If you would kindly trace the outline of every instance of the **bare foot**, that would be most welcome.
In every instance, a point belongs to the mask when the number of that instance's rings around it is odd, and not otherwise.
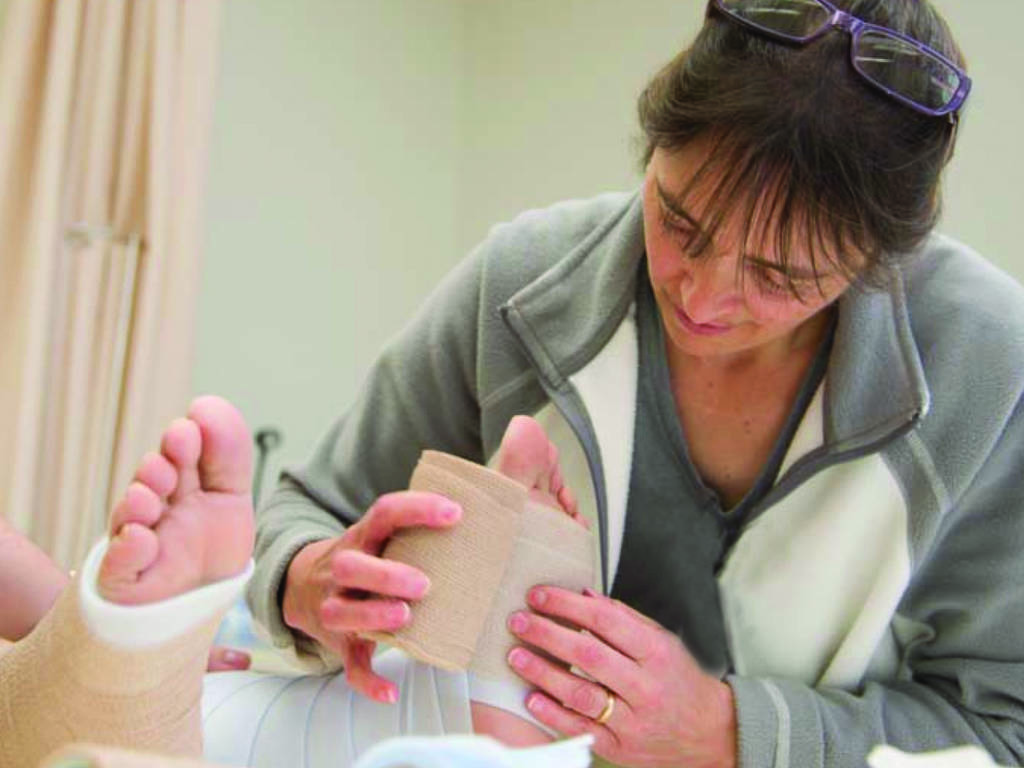
[[[173,421],[163,434],[160,452],[145,455],[131,484],[111,514],[111,543],[100,567],[98,587],[102,597],[123,604],[139,604],[161,600],[240,573],[251,558],[254,533],[251,497],[252,443],[242,416],[230,403],[216,396],[198,397],[189,408],[188,417]]]
[[[514,416],[502,438],[496,467],[497,471],[527,487],[533,501],[560,509],[588,528],[587,520],[579,514],[577,501],[569,488],[564,484],[556,447],[548,438],[539,423],[529,416]]]

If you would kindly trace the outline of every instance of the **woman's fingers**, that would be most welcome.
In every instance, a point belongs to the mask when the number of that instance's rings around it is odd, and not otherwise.
[[[374,631],[394,631],[408,624],[411,618],[411,609],[405,601],[389,599],[357,599],[340,595],[327,597],[321,604],[319,614],[320,624],[331,633]]]
[[[525,612],[515,612],[508,619],[508,629],[520,639],[549,653],[555,658],[579,669],[627,700],[631,700],[635,694],[640,671],[636,663],[596,637],[558,624],[542,616]],[[557,682],[546,679],[542,686],[547,690]]]
[[[347,549],[335,552],[332,558],[331,571],[338,588],[345,590],[360,590],[374,593],[381,596],[412,600],[421,599],[429,589],[429,579],[419,570],[411,566],[395,561],[385,560],[358,550]]]
[[[346,680],[353,689],[372,699],[385,703],[396,703],[398,694],[398,687],[393,682],[374,673],[372,669],[372,657],[375,643],[360,639],[352,639],[346,644],[343,656],[345,668]]]
[[[411,527],[445,528],[454,524],[461,518],[462,508],[455,502],[438,494],[409,491],[401,491],[380,496],[359,522],[349,532],[358,536],[360,548],[372,554],[377,554],[389,538],[400,529]]]
[[[516,647],[509,653],[508,660],[511,665],[521,677],[544,691],[552,698],[567,708],[595,721],[609,705],[610,692],[604,686],[575,674],[521,647]],[[628,715],[628,704],[620,700],[613,705],[608,718],[604,724],[615,731],[614,720],[620,720]]]
[[[528,696],[526,704],[530,712],[541,722],[558,732],[570,737],[591,734],[594,738],[593,753],[613,760],[618,754],[620,745],[616,734],[610,729],[585,716],[579,714],[566,708],[550,697],[538,692],[533,692]]]
[[[575,592],[555,587],[539,586],[530,590],[527,597],[529,605],[539,612],[565,620],[598,636],[623,654],[636,661],[642,663],[652,654],[660,641],[662,628],[653,621],[616,600],[596,595],[581,595]]]
[[[222,646],[212,646],[209,652],[207,668],[207,672],[238,671],[248,669],[251,663],[251,656],[246,652]]]

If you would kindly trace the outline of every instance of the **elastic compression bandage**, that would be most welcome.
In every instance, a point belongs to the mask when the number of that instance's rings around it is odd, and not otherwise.
[[[505,628],[508,615],[525,607],[527,590],[542,583],[577,591],[592,586],[595,577],[593,543],[590,532],[563,511],[534,502],[525,487],[493,470],[443,453],[424,451],[410,482],[411,490],[439,493],[459,503],[464,511],[460,523],[447,530],[408,528],[396,533],[385,549],[382,557],[411,565],[428,574],[432,588],[424,598],[411,604],[412,622],[395,633],[370,632],[369,637],[397,646],[421,661],[449,670],[466,670],[477,679],[523,684],[509,668],[505,657],[518,640]]]
[[[34,766],[57,747],[80,740],[155,751],[166,754],[198,757],[202,753],[199,706],[203,673],[220,615],[212,616],[186,634],[147,648],[130,650],[97,637],[86,627],[79,601],[79,585],[77,580],[63,592],[54,606],[29,636],[14,645],[0,660],[0,768]]]

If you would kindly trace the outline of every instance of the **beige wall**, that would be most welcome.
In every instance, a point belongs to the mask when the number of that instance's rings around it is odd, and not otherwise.
[[[375,353],[455,260],[458,83],[461,74],[458,5],[446,0],[298,0],[227,0],[223,29],[222,58],[209,179],[206,247],[194,381],[197,392],[218,392],[238,402],[253,428],[269,423],[284,427],[287,441],[277,457],[304,458],[332,416],[350,402]]]
[[[221,392],[240,403],[254,427],[269,422],[285,427],[287,444],[277,458],[304,457],[330,417],[351,401],[368,365],[385,339],[400,327],[433,284],[493,224],[529,207],[637,184],[634,101],[645,80],[693,35],[703,17],[704,0],[294,0],[228,0],[210,185],[206,269],[202,288],[196,390]],[[1022,200],[1019,190],[1024,164],[1016,139],[1024,114],[1020,74],[1024,61],[1013,31],[1024,27],[1024,5],[1016,0],[982,0],[986,13],[964,0],[937,0],[959,34],[977,83],[949,180],[945,229],[1024,279],[1024,264],[1012,223]]]
[[[1024,47],[1020,42],[1020,31],[1024,22],[1024,4],[1016,0],[932,0],[949,22],[966,55],[974,85],[964,119],[957,153],[946,179],[946,216],[940,228],[968,244],[1024,282],[1024,252],[1019,245],[1018,220],[1024,201],[1024,154],[1020,139],[1024,118]]]
[[[639,182],[636,147],[635,99],[649,77],[699,29],[703,13],[695,0],[645,0],[634,4],[615,0],[482,0],[465,4],[467,85],[462,111],[466,137],[461,158],[459,228],[463,246],[482,238],[490,224],[509,218],[521,210],[573,197],[588,197],[603,191],[631,188]]]

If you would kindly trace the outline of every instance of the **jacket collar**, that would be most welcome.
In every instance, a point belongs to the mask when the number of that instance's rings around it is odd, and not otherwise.
[[[930,404],[930,394],[909,318],[905,281],[902,273],[896,268],[889,278],[885,289],[871,291],[853,286],[840,300],[838,324],[826,381],[825,400],[825,440],[834,452],[867,452],[877,445],[911,428],[927,414]]]
[[[558,388],[563,387],[566,379],[587,364],[610,340],[633,303],[637,271],[644,254],[643,220],[641,195],[637,192],[622,200],[592,232],[546,272],[516,293],[501,310],[548,383]]]

